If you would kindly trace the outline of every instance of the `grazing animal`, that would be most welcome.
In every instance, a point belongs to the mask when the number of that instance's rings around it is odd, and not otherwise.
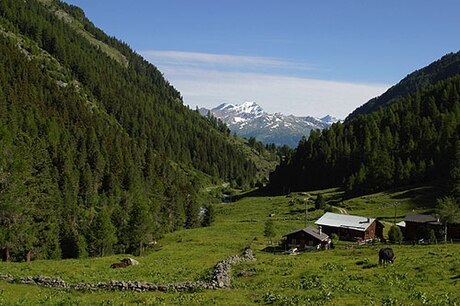
[[[380,265],[388,263],[393,263],[396,257],[394,254],[393,250],[390,248],[381,248],[379,252],[379,263]]]
[[[128,264],[124,262],[115,262],[117,263],[112,263],[110,267],[113,268],[123,268],[128,266]]]
[[[1,249],[2,253],[2,261],[6,262],[10,261],[10,257],[9,248],[7,246],[3,246]]]

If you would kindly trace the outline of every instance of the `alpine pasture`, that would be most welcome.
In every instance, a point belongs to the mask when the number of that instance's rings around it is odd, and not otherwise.
[[[429,188],[420,187],[409,190],[381,193],[343,201],[337,201],[341,193],[334,189],[308,193],[298,193],[287,196],[245,196],[233,203],[214,204],[217,220],[209,227],[177,231],[166,235],[142,257],[135,257],[141,264],[121,269],[111,269],[110,265],[126,256],[117,255],[99,258],[60,260],[37,260],[27,263],[0,263],[0,274],[8,274],[17,278],[41,275],[60,278],[67,283],[92,283],[116,281],[135,281],[163,284],[210,279],[215,264],[231,255],[240,254],[244,248],[250,246],[253,250],[257,261],[244,263],[233,266],[231,288],[225,289],[179,292],[172,290],[166,292],[100,291],[85,291],[51,288],[0,281],[0,305],[129,305],[134,304],[157,305],[243,305],[258,304],[293,305],[456,305],[460,299],[460,244],[442,243],[427,245],[389,245],[380,243],[361,245],[350,242],[338,242],[335,249],[323,251],[312,251],[293,256],[280,252],[273,253],[274,248],[263,235],[265,222],[269,218],[273,220],[276,233],[275,241],[281,240],[284,234],[304,226],[306,217],[309,226],[325,212],[314,208],[313,200],[308,202],[308,210],[305,216],[305,201],[323,192],[328,204],[327,209],[336,212],[355,213],[383,219],[387,228],[395,221],[399,221],[409,211],[428,212],[432,209],[430,197],[437,192]],[[387,245],[395,251],[396,261],[383,267],[378,264],[378,250]],[[396,214],[394,205],[397,201]]]

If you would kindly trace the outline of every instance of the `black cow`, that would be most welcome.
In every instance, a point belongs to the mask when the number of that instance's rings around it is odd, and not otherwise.
[[[396,257],[394,254],[393,250],[390,248],[381,248],[379,252],[379,263],[380,265],[388,263],[393,263]]]

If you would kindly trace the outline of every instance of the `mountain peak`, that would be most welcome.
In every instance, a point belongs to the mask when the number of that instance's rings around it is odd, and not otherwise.
[[[230,108],[234,108],[236,106],[234,105],[229,103],[225,103],[225,102],[217,106],[212,109],[212,111],[217,110],[221,110]]]
[[[236,111],[240,113],[249,114],[257,116],[261,116],[264,112],[262,108],[255,102],[245,102],[240,105],[237,105],[235,109]]]
[[[326,123],[328,123],[332,125],[332,124],[340,121],[341,120],[337,118],[329,115],[327,115],[319,119],[322,121]]]
[[[241,104],[232,105],[234,104],[223,103],[211,110],[214,116],[220,119],[227,124],[230,130],[243,137],[254,137],[260,141],[267,144],[274,143],[277,145],[288,145],[295,148],[302,136],[308,136],[311,130],[316,129],[323,129],[328,127],[333,123],[339,121],[335,118],[330,116],[326,116],[320,119],[309,116],[301,117],[297,117],[293,115],[286,116],[279,112],[272,114],[266,113],[259,104],[253,101],[247,101]]]

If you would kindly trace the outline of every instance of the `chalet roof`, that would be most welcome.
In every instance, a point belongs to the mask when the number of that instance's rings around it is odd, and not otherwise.
[[[406,215],[404,220],[407,224],[407,222],[420,223],[437,223],[438,221],[434,216],[421,214],[411,213],[410,213]]]
[[[311,227],[307,227],[305,228],[299,229],[289,233],[283,236],[288,236],[302,231],[311,236],[321,241],[323,241],[329,239],[329,236],[323,232],[320,233],[318,229],[315,229]]]
[[[353,229],[359,231],[364,231],[377,219],[360,216],[352,215],[339,214],[328,212],[326,212],[322,217],[314,223],[321,226],[325,226],[341,228],[348,228]]]

